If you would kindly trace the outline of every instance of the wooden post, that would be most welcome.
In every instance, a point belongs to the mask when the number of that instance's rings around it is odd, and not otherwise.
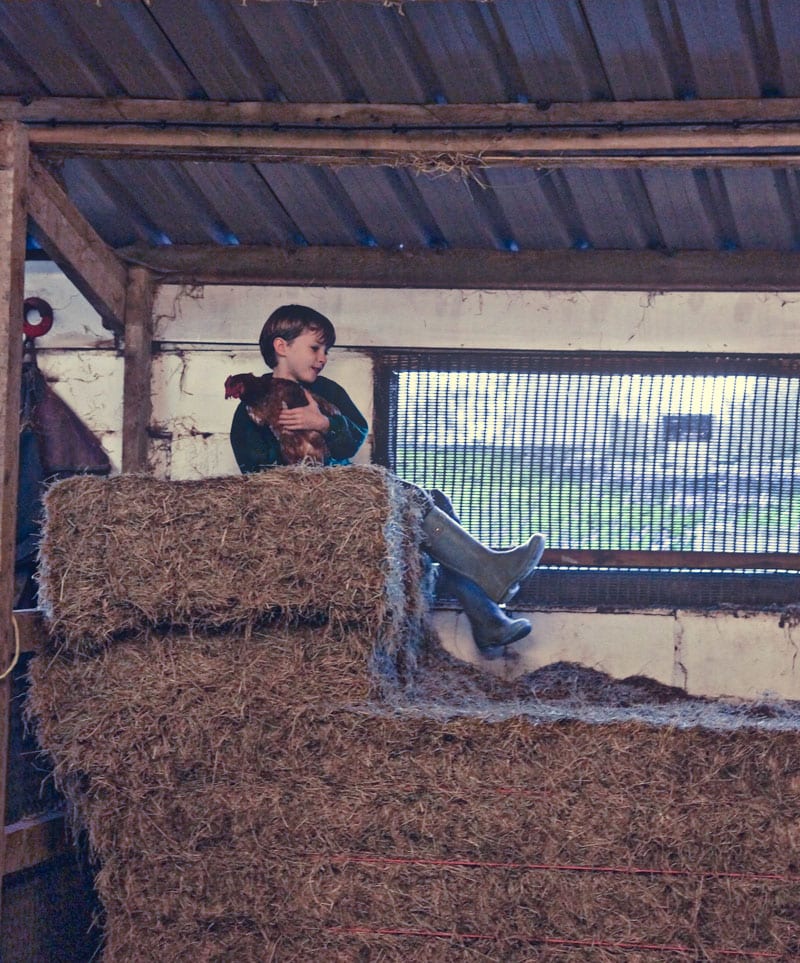
[[[28,164],[28,135],[19,123],[0,124],[0,672],[6,671],[14,655],[14,639],[12,625],[18,477],[20,392],[22,352],[26,213],[25,195]],[[5,824],[7,763],[8,755],[10,696],[10,674],[0,682],[0,816]],[[5,832],[0,834],[0,872],[5,866]]]
[[[153,309],[154,285],[151,273],[143,267],[132,267],[129,271],[126,291],[124,365],[122,460],[122,472],[127,473],[148,471],[148,430],[151,411],[151,350],[153,331]]]

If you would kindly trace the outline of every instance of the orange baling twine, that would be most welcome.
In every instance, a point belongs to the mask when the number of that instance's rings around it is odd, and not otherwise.
[[[659,951],[666,953],[696,954],[698,948],[677,944],[665,944],[625,941],[607,941],[599,939],[573,939],[532,935],[522,936],[515,936],[415,929],[350,927],[328,927],[327,931],[333,935],[350,936],[390,936],[447,939],[455,942],[470,940],[488,940],[496,942],[524,942],[542,945],[592,947],[626,950]],[[731,957],[742,957],[756,959],[783,959],[782,954],[769,951],[748,950],[717,948],[706,948],[706,952],[716,956]]]
[[[800,883],[800,875],[769,873],[744,873],[729,871],[612,866],[571,864],[559,864],[487,861],[465,859],[438,859],[421,857],[381,856],[354,853],[350,854],[310,854],[310,858],[338,863],[345,862],[375,864],[399,864],[464,868],[478,868],[585,873],[602,873],[611,874],[709,878],[760,881],[769,880],[790,883]]]
[[[498,862],[463,859],[438,859],[418,857],[384,857],[365,854],[308,854],[312,859],[337,863],[352,863],[394,865],[400,864],[454,868],[503,869],[517,870],[683,877],[769,881],[800,883],[800,876],[774,873],[743,873],[726,871],[562,864]],[[568,938],[533,935],[486,934],[404,928],[374,928],[359,926],[334,926],[326,928],[331,935],[348,936],[392,936],[407,938],[449,939],[457,942],[475,940],[520,942],[551,946],[600,947],[612,950],[628,950],[651,951],[673,954],[696,954],[697,948],[679,944],[663,944],[642,942]],[[706,948],[707,952],[718,957],[734,957],[754,959],[783,959],[782,953],[765,950],[752,950],[728,948]]]

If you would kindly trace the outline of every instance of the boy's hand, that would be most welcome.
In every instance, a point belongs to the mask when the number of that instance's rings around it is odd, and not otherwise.
[[[317,402],[312,394],[308,390],[303,389],[309,403],[307,406],[289,409],[284,402],[283,409],[278,417],[279,426],[283,429],[292,431],[307,430],[313,430],[325,433],[330,429],[330,421],[321,411]]]

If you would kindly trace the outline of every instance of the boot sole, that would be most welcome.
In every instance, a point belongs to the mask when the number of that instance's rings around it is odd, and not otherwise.
[[[528,636],[532,630],[532,626],[530,624],[520,626],[506,638],[488,645],[478,646],[479,651],[483,652],[506,647]]]

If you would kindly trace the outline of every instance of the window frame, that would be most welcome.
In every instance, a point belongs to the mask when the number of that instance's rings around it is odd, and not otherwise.
[[[785,552],[750,552],[563,549],[548,548],[536,573],[523,585],[515,606],[583,608],[661,608],[674,606],[701,608],[728,606],[759,609],[794,604],[800,600],[800,554]],[[404,371],[448,371],[473,370],[505,372],[518,371],[612,375],[751,375],[800,377],[800,355],[658,352],[534,351],[488,350],[480,349],[396,348],[373,350],[374,380],[373,461],[395,471],[396,414],[399,372]]]

